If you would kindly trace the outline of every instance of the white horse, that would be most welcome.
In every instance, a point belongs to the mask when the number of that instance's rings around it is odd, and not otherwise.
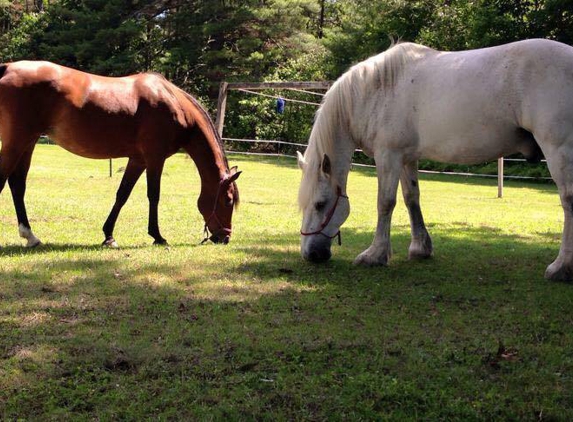
[[[410,43],[397,44],[385,52],[357,64],[336,81],[326,95],[317,115],[305,155],[298,154],[303,175],[298,201],[303,212],[301,250],[303,258],[316,262],[329,260],[331,244],[350,211],[346,188],[353,151],[358,147],[375,159],[378,178],[378,222],[373,243],[353,261],[363,265],[386,265],[390,255],[390,225],[399,180],[410,218],[412,235],[409,258],[424,258],[432,255],[432,242],[424,223],[419,203],[417,161],[422,158],[461,164],[480,163],[518,152],[530,160],[538,160],[544,155],[559,192],[565,216],[562,241],[558,257],[546,270],[545,276],[550,279],[571,281],[573,277],[573,48],[554,41],[535,39],[489,48],[459,52],[440,52],[424,46]]]

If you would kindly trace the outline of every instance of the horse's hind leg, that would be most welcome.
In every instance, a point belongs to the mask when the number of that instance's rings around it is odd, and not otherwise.
[[[18,136],[19,141],[15,142],[13,137],[8,129],[10,127],[6,121],[1,134],[3,142],[0,154],[0,193],[2,192],[7,181],[9,182],[18,219],[20,235],[28,240],[27,246],[36,246],[41,242],[32,234],[27,217],[24,200],[24,196],[26,187],[26,180],[35,143],[38,137],[35,135],[26,136],[22,135]]]
[[[550,151],[544,151],[547,159],[547,163],[553,179],[557,185],[564,214],[564,225],[559,253],[554,262],[547,267],[545,274],[545,278],[557,281],[573,281],[573,145],[573,137],[570,142],[564,142],[557,148],[546,148]]]
[[[12,195],[18,222],[19,236],[27,240],[26,247],[34,247],[40,245],[41,241],[33,234],[27,215],[24,198],[25,196],[27,175],[29,170],[32,155],[35,145],[33,144],[22,156],[16,168],[9,177],[8,180]]]
[[[145,164],[140,160],[131,157],[128,162],[121,182],[116,195],[116,200],[108,217],[103,227],[105,238],[103,245],[108,247],[117,248],[118,246],[113,236],[114,229],[117,219],[122,208],[127,201],[137,181],[145,169]]]
[[[429,258],[432,254],[433,250],[431,238],[426,228],[420,206],[419,198],[420,194],[419,190],[417,160],[404,165],[400,178],[403,196],[410,217],[411,233],[412,238],[410,243],[408,255],[410,259],[423,258]]]

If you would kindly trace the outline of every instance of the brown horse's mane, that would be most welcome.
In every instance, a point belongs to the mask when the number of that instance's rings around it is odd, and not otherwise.
[[[215,127],[211,118],[205,107],[193,96],[169,81],[164,75],[156,72],[149,72],[147,73],[161,78],[165,82],[165,86],[173,95],[176,91],[181,94],[193,104],[203,117],[211,132],[211,134],[215,140],[225,164],[227,170],[229,170],[229,166],[222,139]],[[238,187],[234,181],[233,183],[234,188],[233,190],[234,194],[233,201],[235,207],[239,206],[240,199]]]

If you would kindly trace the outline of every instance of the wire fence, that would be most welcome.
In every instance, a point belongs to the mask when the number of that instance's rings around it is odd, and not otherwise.
[[[269,156],[297,158],[293,153],[294,150],[306,149],[307,144],[273,139],[244,139],[224,137],[228,153],[257,156]],[[241,84],[233,89],[242,93],[274,99],[280,99],[289,102],[315,106],[320,106],[320,103],[291,98],[280,95],[267,94],[259,91],[261,89],[268,89],[275,90],[274,86],[293,92],[324,97],[325,93],[306,90],[307,85],[312,89],[324,89],[324,87],[317,87],[310,83],[303,83],[303,87],[299,86],[290,86],[291,84],[274,83],[258,84],[262,87],[250,87],[254,84]],[[430,170],[420,169],[419,173],[442,175],[487,178],[498,178],[499,197],[503,187],[503,180],[515,180],[545,182],[553,181],[551,177],[510,175],[504,174],[504,162],[511,163],[526,162],[526,159],[514,158],[498,159],[497,174],[488,174],[467,172]],[[242,143],[265,146],[249,150],[234,149],[230,146],[236,143]],[[354,157],[352,164],[353,167],[375,168],[375,165],[357,162]],[[40,138],[40,143],[54,143],[45,135]],[[113,168],[112,160],[109,159],[109,175],[112,176]],[[273,151],[267,151],[270,145],[276,146]],[[363,153],[362,149],[356,149],[355,153]],[[541,160],[544,164],[547,160]]]
[[[251,139],[223,138],[227,145],[227,151],[236,154],[264,156],[290,157],[295,158],[294,151],[307,148],[307,144],[271,139]],[[266,94],[259,90],[286,90],[320,97],[324,97],[324,93],[315,91],[328,89],[328,86],[317,86],[312,81],[303,86],[294,86],[290,83],[235,84],[236,86],[228,85],[228,89],[233,89],[250,95],[282,100],[289,102],[315,106],[321,106],[316,102],[290,98],[286,95]],[[503,197],[503,180],[516,180],[536,182],[552,182],[552,178],[541,176],[511,175],[505,174],[505,163],[511,164],[515,163],[526,162],[526,159],[514,158],[499,158],[497,162],[497,174],[480,173],[456,171],[420,169],[420,173],[439,175],[498,179],[498,197]],[[358,155],[354,155],[352,165],[356,167],[375,168],[375,165],[358,162]],[[258,146],[250,149],[240,148],[232,148],[238,143],[245,143]],[[224,111],[218,127],[222,136],[223,129]],[[223,89],[225,101],[227,87]],[[358,149],[354,152],[359,154],[364,152]],[[486,166],[492,163],[481,163]],[[546,159],[541,161],[546,163]]]
[[[285,145],[291,147],[297,147],[306,148],[308,144],[297,143],[278,140],[251,139],[223,138],[224,141],[234,143],[266,144],[275,145]],[[421,169],[419,173],[468,177],[489,178],[498,178],[500,174],[485,174],[466,172],[444,171],[425,170]],[[227,147],[226,152],[236,154],[247,155],[284,157],[297,158],[292,154],[281,152],[279,150],[271,152],[249,151],[243,151]],[[553,178],[549,177],[522,176],[516,175],[504,175],[502,179],[509,180],[536,181],[551,182]],[[360,163],[353,160],[352,166],[356,167],[375,168],[375,165]],[[503,158],[503,162],[528,162],[525,159],[513,158]],[[362,150],[356,148],[355,153],[362,153]],[[546,163],[546,160],[541,160],[541,162]]]
[[[291,148],[295,147],[305,149],[307,144],[279,140],[257,139],[222,138],[227,144],[226,152],[236,154],[258,156],[296,158],[296,155],[285,152],[281,152],[279,147],[276,151],[271,152],[257,151],[244,151],[233,149],[228,147],[229,143],[264,144],[281,146],[282,145]],[[420,169],[419,173],[442,175],[470,177],[487,178],[498,178],[500,174],[485,174],[466,172],[444,171],[426,170]],[[503,180],[515,180],[545,182],[552,182],[553,178],[549,177],[519,176],[520,175],[507,175],[503,174]],[[364,168],[375,168],[375,165],[360,163],[353,160],[352,166]],[[516,158],[504,158],[503,162],[525,162],[528,160]],[[42,135],[40,143],[51,144],[55,144],[47,137]],[[110,158],[109,163],[109,174],[111,178],[113,170],[112,160]],[[362,149],[356,149],[355,153],[362,153]],[[546,163],[545,158],[541,162]]]

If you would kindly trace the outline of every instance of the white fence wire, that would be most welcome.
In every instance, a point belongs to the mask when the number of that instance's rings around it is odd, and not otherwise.
[[[276,140],[227,138],[223,138],[224,141],[231,142],[240,142],[256,144],[272,144],[292,146],[306,148],[307,144],[298,143]],[[488,174],[482,174],[466,172],[440,171],[424,170],[419,170],[419,173],[470,177],[491,178],[498,178],[498,175]],[[276,152],[255,152],[227,149],[228,153],[247,155],[285,157],[296,158],[295,155]],[[503,179],[508,180],[519,180],[542,181],[552,181],[551,177],[517,176],[513,175],[503,175]],[[375,168],[375,166],[373,165],[352,162],[353,167]],[[526,159],[512,158],[504,158],[504,162],[526,162]],[[362,152],[362,150],[358,149],[354,152]],[[540,160],[545,163],[546,163],[546,160]]]

